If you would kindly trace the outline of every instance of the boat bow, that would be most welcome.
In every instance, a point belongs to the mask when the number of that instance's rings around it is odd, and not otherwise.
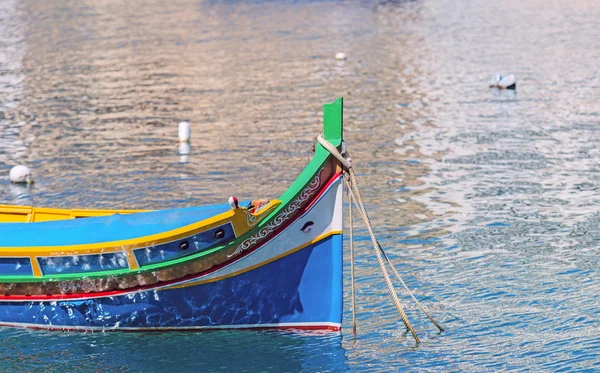
[[[0,324],[29,326],[56,329],[107,329],[138,330],[158,328],[300,327],[338,329],[341,322],[342,216],[341,163],[317,142],[313,158],[290,187],[279,197],[255,209],[250,202],[159,211],[97,210],[64,210],[0,206],[0,268]],[[343,142],[342,98],[324,107],[324,139],[339,150]]]

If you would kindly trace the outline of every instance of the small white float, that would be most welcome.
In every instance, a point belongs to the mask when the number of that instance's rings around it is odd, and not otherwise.
[[[10,171],[9,177],[11,182],[17,184],[28,184],[33,183],[32,172],[27,166],[23,165],[18,165],[13,167]]]
[[[503,78],[502,76],[502,78],[498,84],[498,88],[503,89],[516,89],[516,80],[515,75],[511,74]]]
[[[498,73],[495,73],[491,78],[489,82],[489,86],[490,88],[495,87],[497,87],[499,82],[502,80],[502,75]]]
[[[178,128],[178,132],[179,142],[183,143],[191,141],[190,140],[191,134],[190,124],[186,121],[182,121],[181,123],[180,121]]]
[[[501,74],[497,73],[492,76],[492,77],[489,83],[489,86],[493,88],[504,89],[510,89],[515,90],[516,88],[516,79],[514,75],[513,74],[503,77]]]

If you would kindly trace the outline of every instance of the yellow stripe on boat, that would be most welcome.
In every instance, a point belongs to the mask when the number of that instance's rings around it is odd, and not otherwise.
[[[35,256],[31,256],[30,259],[31,264],[32,268],[33,276],[38,277],[44,276],[43,275],[43,274],[40,266],[38,261]]]

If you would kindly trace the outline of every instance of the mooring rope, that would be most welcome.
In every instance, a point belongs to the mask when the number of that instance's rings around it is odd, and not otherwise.
[[[408,331],[410,331],[418,344],[420,341],[405,312],[398,298],[382,258],[383,257],[407,292],[420,309],[441,332],[445,331],[429,314],[416,298],[399,274],[373,233],[372,225],[362,199],[350,157],[344,149],[344,154],[340,153],[336,147],[319,135],[317,141],[337,159],[341,162],[344,168],[344,180],[351,198],[350,205],[350,231],[351,239],[350,243],[351,257],[352,287],[353,329],[356,336],[356,322],[354,314],[355,309],[354,278],[353,228],[352,209],[352,203],[356,204],[369,232],[380,266],[383,275],[395,305]]]
[[[352,163],[341,154],[335,146],[328,141],[324,139],[323,135],[321,133],[317,138],[318,142],[336,158],[341,162],[345,169],[349,169],[348,170],[352,168]]]
[[[405,326],[411,333],[416,342],[420,344],[420,339],[411,324],[398,297],[386,268],[380,251],[377,245],[377,241],[374,236],[368,217],[354,194],[350,183],[346,181],[347,186],[353,203],[356,204],[366,225],[370,235],[377,258],[389,292]]]
[[[438,329],[442,332],[445,330],[433,319],[416,298],[413,293],[408,287],[402,278],[397,271],[378,241],[377,241],[379,248],[388,264],[409,295],[410,295],[413,300],[421,310]]]

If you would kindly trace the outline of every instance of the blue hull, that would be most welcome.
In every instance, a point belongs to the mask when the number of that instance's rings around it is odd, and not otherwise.
[[[342,234],[336,234],[275,261],[244,273],[214,282],[178,288],[146,290],[134,293],[81,300],[33,302],[0,302],[0,325],[37,327],[51,329],[112,330],[232,328],[298,328],[340,330],[342,312]]]

